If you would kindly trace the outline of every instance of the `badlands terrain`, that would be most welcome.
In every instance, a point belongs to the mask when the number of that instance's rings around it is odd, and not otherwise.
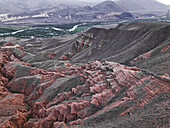
[[[136,22],[128,24],[120,24],[115,28],[106,29],[102,28],[92,28],[83,34],[77,35],[72,35],[42,39],[37,38],[31,39],[21,39],[5,40],[1,37],[0,48],[0,127],[5,128],[64,128],[68,127],[75,128],[91,127],[102,128],[121,128],[128,127],[133,128],[137,127],[142,128],[150,128],[155,127],[169,128],[169,122],[170,104],[169,100],[170,84],[170,23],[162,22],[148,23],[150,22]]]

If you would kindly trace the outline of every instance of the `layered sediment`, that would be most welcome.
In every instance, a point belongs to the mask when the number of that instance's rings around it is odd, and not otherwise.
[[[21,45],[2,42],[0,45],[0,121],[0,127],[33,128],[46,128],[69,127],[142,127],[167,127],[169,123],[167,118],[169,113],[169,98],[170,84],[169,69],[165,70],[162,68],[152,68],[157,71],[162,71],[160,74],[149,71],[145,67],[141,70],[140,66],[148,59],[148,63],[154,63],[153,59],[161,57],[164,63],[169,53],[168,41],[165,41],[147,52],[143,51],[141,55],[135,57],[128,62],[132,66],[127,66],[119,63],[105,60],[96,60],[93,52],[86,54],[86,52],[94,46],[94,42],[92,42],[98,38],[93,34],[83,34],[75,40],[68,41],[63,43],[59,42],[52,47],[52,44],[37,42],[33,45],[27,45],[31,42],[25,42]],[[73,59],[84,54],[95,58],[91,61],[86,61],[86,63],[75,63]],[[101,50],[104,46],[105,40],[103,40],[96,47]],[[126,26],[120,27],[119,25],[120,29],[131,29]],[[68,49],[67,53],[64,51]],[[141,65],[137,65],[141,62]]]

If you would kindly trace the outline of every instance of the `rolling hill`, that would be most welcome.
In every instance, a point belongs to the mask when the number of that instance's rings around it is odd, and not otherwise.
[[[93,10],[102,12],[106,13],[115,12],[123,12],[124,10],[117,5],[112,1],[106,1],[104,2],[103,2],[93,7]]]

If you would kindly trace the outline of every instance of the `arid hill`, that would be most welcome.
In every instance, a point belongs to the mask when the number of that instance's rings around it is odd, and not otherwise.
[[[120,6],[121,8],[126,9],[130,11],[151,11],[151,10],[153,11],[158,10],[156,11],[161,10],[166,10],[168,9],[166,5],[159,2],[155,0],[127,0],[129,1],[125,0],[117,0],[116,3],[116,4]]]
[[[114,12],[121,12],[125,11],[112,1],[105,1],[93,7],[92,9],[96,11],[99,11],[107,13]]]
[[[81,35],[75,38],[59,37],[48,39],[32,39],[22,42],[1,42],[0,45],[0,118],[0,127],[33,128],[40,128],[89,127],[95,127],[99,128],[108,127],[114,127],[118,128],[127,127],[168,127],[169,123],[168,117],[169,113],[169,102],[170,80],[169,74],[170,70],[168,65],[169,63],[169,30],[170,24],[166,23],[132,23],[126,25],[120,24],[116,29],[105,29],[93,28]]]
[[[114,28],[109,29],[93,28],[89,30],[85,33],[77,37],[70,40],[65,41],[61,41],[56,39],[32,40],[20,44],[28,53],[23,57],[23,61],[30,63],[38,68],[53,69],[55,64],[56,65],[64,62],[59,60],[68,60],[74,63],[86,63],[92,61],[98,60],[103,61],[111,61],[120,63],[126,65],[135,65],[140,67],[144,69],[147,69],[158,74],[162,74],[166,73],[170,74],[170,70],[166,70],[169,68],[169,57],[170,33],[169,34],[170,28],[170,23],[150,23],[142,22],[144,23],[137,22],[135,23],[125,24],[121,24]],[[48,54],[53,54],[53,58],[49,59]]]

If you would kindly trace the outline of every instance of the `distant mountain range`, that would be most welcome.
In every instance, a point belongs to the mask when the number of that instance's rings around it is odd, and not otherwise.
[[[115,2],[117,3],[116,4],[120,6],[122,8],[129,11],[133,11],[148,10],[153,10],[151,11],[160,10],[166,10],[167,8],[167,6],[155,0],[119,0]]]
[[[24,23],[24,24],[28,22],[32,24],[36,24],[40,22],[43,23],[64,23],[68,22],[87,21],[97,20],[96,21],[102,20],[125,19],[129,18],[133,18],[132,14],[127,13],[123,12],[130,12],[151,11],[158,11],[167,10],[168,6],[165,5],[158,2],[154,0],[119,0],[114,2],[112,1],[105,1],[101,3],[94,5],[94,0],[92,3],[88,3],[81,0],[74,1],[72,0],[42,0],[22,0],[24,1],[18,0],[0,0],[0,23],[3,22],[13,23],[13,21],[17,22],[18,23]],[[122,15],[120,13],[125,13]]]
[[[91,5],[87,2],[83,2],[79,0],[74,1],[72,0],[63,0],[65,1],[61,0],[0,0],[0,13],[18,13],[30,11],[33,11],[41,9],[45,9],[49,8],[56,7],[56,9],[63,9],[59,6],[76,6]]]
[[[89,6],[89,4],[88,3],[84,4],[83,3],[84,2],[77,2],[69,3],[72,1],[68,0],[66,0],[63,4],[62,2],[53,0],[48,3],[48,0],[41,2],[37,0],[36,1],[34,5],[30,4],[33,3],[33,0],[30,1],[25,3],[19,3],[19,0],[17,0],[10,3],[9,6],[12,6],[8,9],[4,8],[0,5],[2,8],[0,9],[5,9],[1,12],[7,13],[11,13],[9,14],[4,15],[0,14],[0,21],[3,22],[13,23],[13,21],[17,21],[18,24],[22,23],[26,24],[27,22],[32,23],[38,24],[39,22],[44,23],[59,23],[74,22],[85,21],[104,20],[119,19],[123,17],[118,15],[126,11],[120,7],[112,1],[105,1],[101,3],[94,6]],[[126,18],[133,18],[133,16],[131,15],[122,15]],[[21,9],[15,11],[17,7]],[[5,2],[2,4],[6,4],[9,2]],[[12,8],[14,9],[12,11],[11,7]],[[14,6],[14,5],[18,5],[18,6]],[[82,4],[84,5],[83,7]]]
[[[169,5],[167,7],[170,11],[170,5]]]
[[[75,0],[77,1],[69,0],[63,0],[65,1],[59,0],[18,0],[0,0],[0,13],[16,13],[27,12],[44,9],[48,9],[54,7],[57,9],[55,10],[60,10],[64,9],[61,7],[65,6],[73,8],[78,7],[88,6],[90,5],[93,10],[95,10],[105,12],[119,12],[125,10],[129,11],[144,10],[166,10],[167,8],[167,6],[157,1],[153,0],[118,0],[114,3],[111,1],[107,1],[100,3],[95,6],[93,0],[91,3],[85,2],[81,0]]]

